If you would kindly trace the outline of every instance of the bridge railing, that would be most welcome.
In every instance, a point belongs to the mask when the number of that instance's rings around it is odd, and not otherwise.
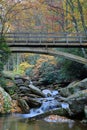
[[[41,43],[47,43],[45,42],[50,43],[50,42],[52,43],[56,43],[58,42],[63,43],[63,42],[67,43],[67,44],[72,42],[72,40],[74,44],[75,43],[77,42],[81,44],[81,43],[86,42],[87,42],[87,39],[84,33],[64,33],[60,32],[56,33],[23,33],[25,32],[18,33],[20,32],[14,33],[14,32],[12,33],[8,33],[5,35],[7,40],[9,44],[12,43],[34,43],[32,42]]]

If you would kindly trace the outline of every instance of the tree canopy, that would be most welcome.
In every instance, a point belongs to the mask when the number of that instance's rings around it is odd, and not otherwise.
[[[81,31],[86,33],[87,31],[87,17],[86,12],[87,4],[86,0],[62,0],[64,1],[58,0],[0,0],[0,30],[1,32],[9,30],[8,31],[46,31],[50,32],[67,31],[79,32]]]

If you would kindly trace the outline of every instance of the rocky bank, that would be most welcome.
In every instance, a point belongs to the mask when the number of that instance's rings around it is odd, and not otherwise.
[[[45,87],[37,86],[37,87],[33,85],[29,78],[25,76],[24,77],[20,76],[15,76],[14,79],[11,79],[7,78],[7,82],[5,87],[3,89],[0,85],[0,113],[15,113],[13,112],[22,113],[29,113],[29,112],[32,108],[36,108],[41,106],[41,104],[42,104],[40,100],[37,100],[37,98],[43,98],[45,101],[45,95],[42,90],[46,87],[44,86]],[[47,111],[43,114],[39,115],[40,116],[44,115],[45,116],[51,114],[51,113],[64,116],[68,116],[68,117],[72,118],[72,117],[76,119],[76,118],[80,119],[87,118],[87,78],[86,78],[81,81],[75,81],[71,83],[67,86],[64,88],[58,88],[58,95],[54,96],[55,99],[62,104],[62,103],[66,103],[70,106],[66,108],[60,107],[61,105],[58,106],[58,109],[55,110],[55,109]],[[50,96],[50,93],[48,93],[48,96]]]

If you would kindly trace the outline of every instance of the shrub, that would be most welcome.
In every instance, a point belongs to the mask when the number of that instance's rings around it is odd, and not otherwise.
[[[56,81],[57,81],[58,77],[58,70],[55,65],[48,62],[44,62],[41,66],[39,71],[40,75],[41,81],[45,83],[50,84]]]
[[[5,39],[6,38],[2,36],[1,38],[0,36],[0,84],[3,86],[5,82],[2,71],[3,71],[4,67],[4,66],[6,63],[8,59],[10,52],[10,51],[6,43]]]

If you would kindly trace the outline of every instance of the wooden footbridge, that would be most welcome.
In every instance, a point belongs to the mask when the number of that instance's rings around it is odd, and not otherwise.
[[[10,48],[12,52],[22,53],[25,52],[36,53],[49,55],[60,56],[70,60],[78,62],[83,64],[87,64],[87,59],[68,53],[52,50],[49,49],[51,48],[64,47],[68,48],[66,47],[78,47],[83,48],[87,47],[87,38],[84,33],[67,33],[63,32],[65,33],[60,32],[56,33],[28,33],[20,32],[22,33],[16,32],[18,33],[8,33],[5,35],[7,42],[7,43]]]
[[[15,47],[15,50],[13,51],[16,51],[16,48],[19,48],[19,52],[21,48],[26,47],[26,48],[31,47],[38,48],[38,47],[42,48],[45,47],[49,48],[64,47],[87,47],[87,37],[83,34],[85,33],[68,33],[62,32],[58,33],[60,32],[56,33],[30,33],[19,32],[15,33],[7,33],[6,36],[7,42],[9,47],[11,48]]]

